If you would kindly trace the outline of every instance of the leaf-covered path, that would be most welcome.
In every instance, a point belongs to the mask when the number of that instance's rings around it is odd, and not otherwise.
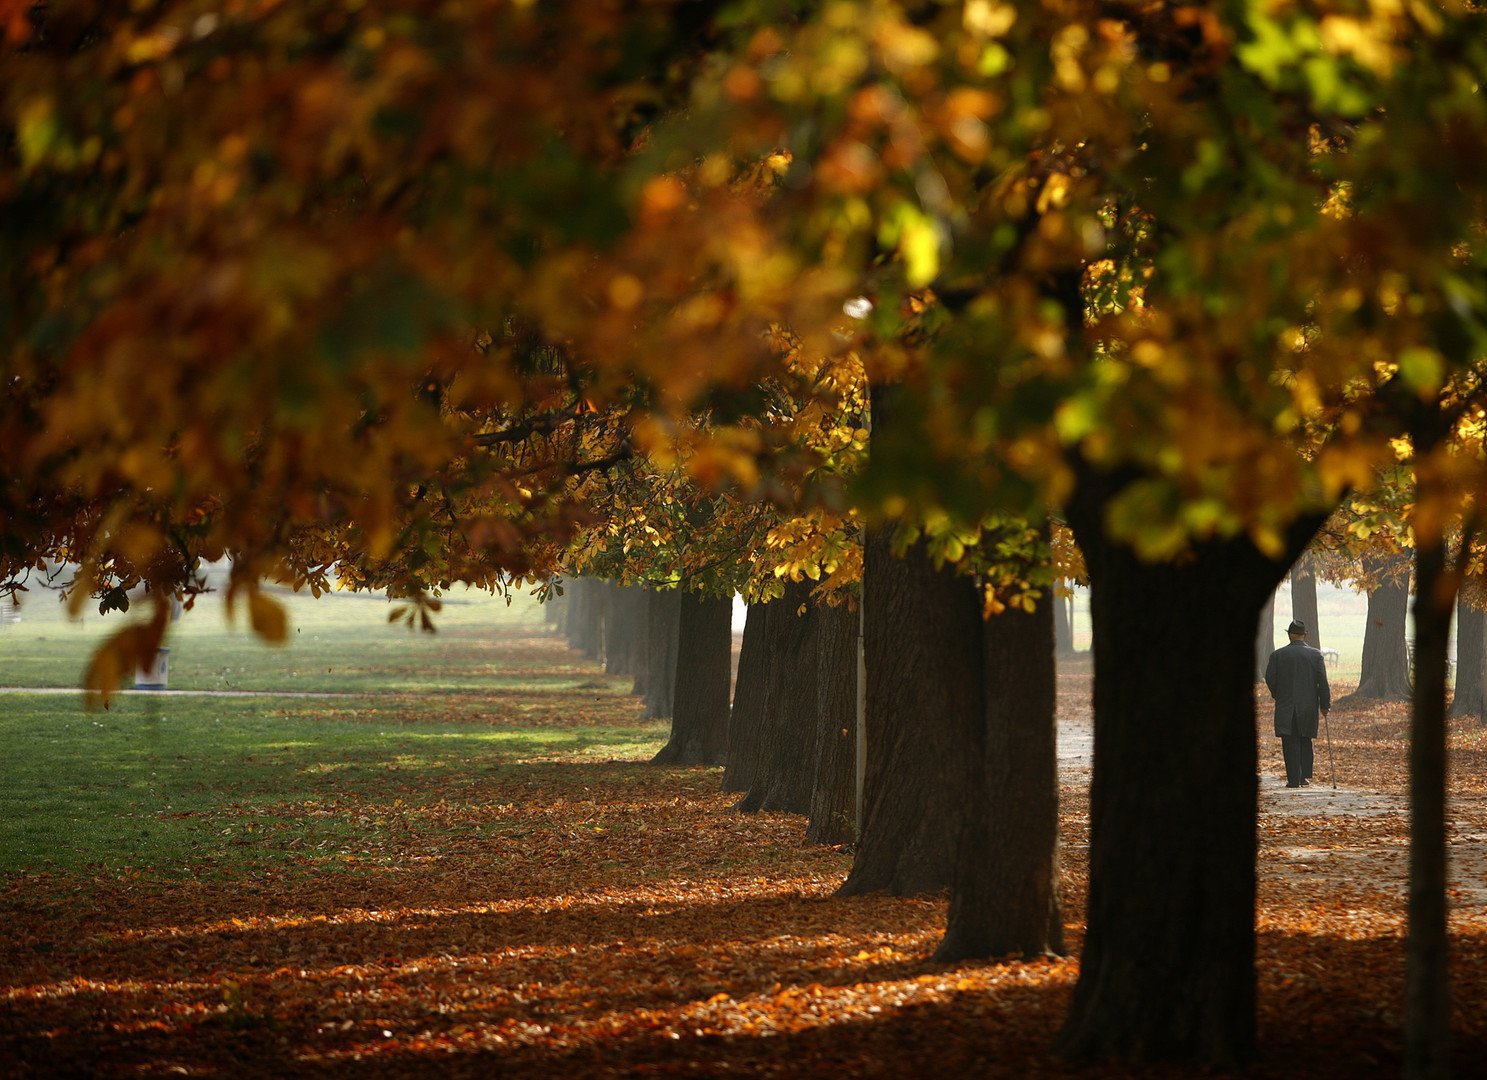
[[[425,1076],[901,1076],[960,1070],[994,1076],[1181,1076],[1185,1073],[1062,1064],[1046,1054],[1077,973],[1077,960],[939,965],[929,960],[945,916],[942,899],[833,898],[850,855],[804,844],[802,818],[735,814],[714,770],[660,768],[525,745],[517,755],[470,759],[455,785],[447,774],[390,766],[372,791],[326,772],[312,801],[276,802],[265,791],[232,793],[202,822],[247,859],[245,872],[162,873],[158,868],[33,869],[4,879],[0,908],[9,930],[0,946],[0,1063],[6,1075]],[[1260,966],[1262,1056],[1251,1076],[1397,1076],[1403,920],[1402,708],[1332,715],[1341,783],[1297,792],[1278,789],[1270,739],[1263,739]],[[324,725],[417,725],[424,709],[475,727],[600,724],[661,732],[596,674],[560,690],[389,698],[373,716],[313,701],[274,709],[315,709]],[[1482,741],[1472,726],[1456,732],[1456,1033],[1463,1077],[1487,1057],[1487,925],[1478,864],[1484,817]],[[1064,752],[1065,904],[1075,957],[1084,901],[1089,668],[1076,660],[1061,671]],[[573,655],[528,627],[501,632],[495,643],[535,671],[574,668]],[[285,850],[293,821],[330,818],[349,831],[342,847]]]

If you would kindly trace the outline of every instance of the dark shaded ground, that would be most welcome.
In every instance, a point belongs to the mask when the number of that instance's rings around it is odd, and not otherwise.
[[[4,881],[0,909],[9,931],[0,945],[0,1068],[7,1076],[893,1076],[971,1071],[982,1076],[1178,1077],[1192,1072],[1061,1063],[1047,1056],[1077,973],[1077,960],[939,965],[929,960],[945,917],[942,899],[832,898],[851,858],[841,850],[805,847],[800,817],[732,814],[712,769],[655,769],[639,763],[537,761],[461,788],[457,800],[399,785],[399,802],[356,810],[380,818],[380,862],[335,866],[314,858],[232,882],[166,881],[144,872],[119,876],[25,875]],[[1392,1077],[1399,1074],[1403,914],[1402,706],[1332,715],[1342,791],[1278,788],[1277,759],[1264,738],[1259,927],[1261,1058],[1246,1075],[1258,1077]],[[1487,1055],[1487,916],[1481,900],[1480,846],[1487,833],[1475,727],[1458,730],[1455,866],[1461,888],[1454,926],[1458,1076],[1482,1075]],[[1088,661],[1073,661],[1063,668],[1065,899],[1070,945],[1078,955],[1085,884]],[[522,638],[525,652],[572,663],[558,643]],[[626,723],[622,699],[605,722]]]

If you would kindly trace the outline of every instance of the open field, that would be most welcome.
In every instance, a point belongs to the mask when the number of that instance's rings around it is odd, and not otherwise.
[[[665,738],[664,725],[642,720],[627,687],[542,633],[537,611],[493,601],[449,606],[438,636],[408,635],[365,598],[291,599],[295,641],[277,650],[207,624],[173,647],[211,660],[171,685],[235,666],[259,688],[337,689],[327,697],[121,696],[107,712],[84,713],[75,694],[7,694],[0,731],[9,752],[0,761],[0,919],[0,1061],[11,1076],[900,1076],[956,1070],[988,1076],[1179,1077],[1182,1071],[1064,1064],[1047,1056],[1078,971],[1086,874],[1090,661],[1082,657],[1061,668],[1065,919],[1071,958],[944,965],[929,960],[944,922],[944,899],[833,898],[852,858],[847,850],[805,846],[801,817],[737,814],[717,788],[718,769],[661,769],[644,763]],[[1397,705],[1332,713],[1340,789],[1279,790],[1275,740],[1262,736],[1259,943],[1261,1058],[1248,1077],[1396,1077],[1402,1004],[1404,711]],[[1453,924],[1458,1075],[1469,1076],[1487,1056],[1487,743],[1473,723],[1454,726]],[[315,685],[295,686],[314,658]]]

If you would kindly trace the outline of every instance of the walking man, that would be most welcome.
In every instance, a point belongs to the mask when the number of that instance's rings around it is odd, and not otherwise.
[[[1304,622],[1293,620],[1287,628],[1289,644],[1272,652],[1266,664],[1265,681],[1275,703],[1274,732],[1281,740],[1288,788],[1306,787],[1313,772],[1313,740],[1318,733],[1319,719],[1330,711],[1330,689],[1321,652],[1305,643],[1306,628]]]

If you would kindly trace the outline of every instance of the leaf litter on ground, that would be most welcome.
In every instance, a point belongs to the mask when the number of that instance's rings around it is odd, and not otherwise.
[[[324,813],[349,824],[357,839],[343,850],[294,852],[235,876],[162,876],[155,867],[11,874],[0,893],[9,932],[0,946],[0,1058],[16,1076],[86,1075],[319,1076],[903,1076],[955,1069],[991,1076],[1185,1077],[1185,1069],[1060,1062],[1049,1053],[1077,977],[1087,872],[1088,800],[1089,662],[1084,658],[1061,671],[1060,722],[1071,750],[1062,775],[1063,891],[1070,957],[941,964],[930,959],[945,922],[945,898],[834,898],[851,853],[804,843],[801,817],[733,812],[715,769],[675,769],[559,752],[492,769],[473,759],[456,789],[445,772],[402,771],[375,790],[338,787],[332,771],[313,806],[225,802],[211,824],[250,852],[282,843],[275,817]],[[1389,703],[1334,710],[1330,724],[1340,788],[1334,795],[1319,744],[1317,785],[1296,793],[1278,787],[1279,757],[1261,714],[1262,803],[1257,924],[1260,1058],[1244,1075],[1262,1077],[1397,1076],[1400,1062],[1407,809],[1403,801],[1407,706]],[[1487,784],[1477,723],[1453,720],[1453,1030],[1464,1076],[1487,1052],[1487,908],[1482,897]],[[526,723],[651,729],[627,695],[589,691],[576,702],[565,689],[533,688]],[[479,725],[514,708],[510,691],[427,702],[443,717]],[[571,672],[575,656],[553,638],[508,633],[536,681],[544,663]],[[381,726],[419,724],[420,696],[402,695],[375,716]],[[365,712],[330,710],[325,723],[366,723]]]

